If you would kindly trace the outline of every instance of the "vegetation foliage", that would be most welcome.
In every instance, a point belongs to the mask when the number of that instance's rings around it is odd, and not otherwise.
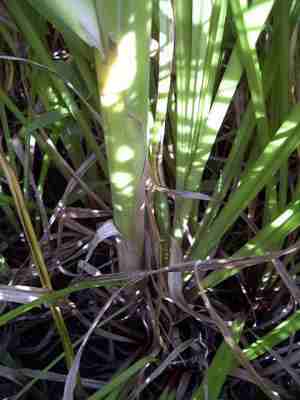
[[[209,400],[298,398],[300,392],[299,365],[300,360],[299,265],[300,188],[299,171],[300,121],[300,3],[296,0],[5,0],[0,3],[0,264],[1,335],[0,391],[4,398],[23,399],[176,399]]]

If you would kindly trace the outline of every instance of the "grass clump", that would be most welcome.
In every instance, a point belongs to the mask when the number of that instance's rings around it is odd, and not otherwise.
[[[71,3],[66,0],[8,0],[0,4],[0,178],[0,280],[2,360],[0,364],[0,391],[4,398],[24,399],[41,398],[70,400],[74,398],[105,399],[235,399],[296,398],[299,394],[299,224],[299,146],[300,142],[299,63],[299,3],[292,0],[142,0],[77,0]]]

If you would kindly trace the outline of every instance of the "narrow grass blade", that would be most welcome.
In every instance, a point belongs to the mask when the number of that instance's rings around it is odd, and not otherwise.
[[[100,400],[105,399],[107,395],[108,395],[117,388],[121,385],[125,383],[142,369],[147,366],[147,365],[156,361],[154,357],[146,357],[139,360],[130,367],[124,371],[114,377],[109,384],[105,385],[102,389],[94,394],[87,399],[90,400]]]
[[[253,343],[249,347],[244,350],[244,354],[246,355],[249,360],[254,360],[267,352],[275,346],[286,340],[300,330],[300,311],[298,310],[290,317],[281,323],[270,332]]]
[[[249,169],[242,177],[238,188],[230,197],[227,203],[215,221],[206,237],[201,243],[196,243],[191,254],[193,258],[201,259],[207,256],[211,250],[215,247],[224,234],[237,218],[243,210],[266,184],[297,147],[300,141],[299,134],[300,110],[299,104],[294,107],[289,116],[278,131],[272,140],[270,141],[257,161],[253,163]]]
[[[296,200],[290,203],[286,209],[281,214],[262,229],[258,233],[255,237],[244,245],[234,256],[262,255],[269,250],[277,247],[286,237],[300,226],[300,216],[298,212],[300,204],[300,200]],[[205,288],[213,287],[232,276],[239,273],[239,269],[231,269],[233,270],[215,271],[205,277],[202,283]]]
[[[271,104],[270,109],[270,116],[272,132],[275,132],[286,117],[290,109],[290,102],[289,98],[290,86],[290,79],[291,75],[290,70],[290,35],[291,25],[290,10],[292,2],[291,0],[278,0],[273,11],[274,27],[274,41],[273,45],[276,49],[276,56],[279,61],[276,85],[273,85],[271,92],[270,100]],[[279,209],[282,210],[287,203],[288,193],[288,163],[280,169],[279,202]]]
[[[222,29],[224,25],[220,16],[226,14],[227,2],[211,1],[203,2],[199,1],[189,2],[178,0],[175,4],[176,46],[176,76],[177,110],[176,165],[176,188],[180,190],[197,191],[199,187],[187,183],[193,173],[193,161],[195,157],[195,152],[199,147],[199,136],[210,105],[212,94],[212,87],[216,70],[212,66],[212,60],[215,56],[214,63],[218,63],[219,54],[215,55],[214,51],[220,49],[220,39],[218,35],[218,28]],[[174,234],[177,239],[181,240],[185,231],[188,217],[192,203],[178,199],[176,203],[175,226]],[[214,40],[218,37],[218,43]]]
[[[15,0],[11,0],[6,5],[9,11],[9,12],[17,23],[21,31],[32,47],[34,54],[38,61],[50,70],[58,72],[57,71],[56,65],[52,59],[45,45],[47,42],[46,38],[43,38],[42,32],[38,32],[38,27],[33,19],[33,14],[39,17],[27,2],[19,2]],[[102,163],[103,159],[94,135],[92,132],[90,122],[83,111],[79,108],[68,87],[65,86],[63,81],[54,76],[54,74],[49,74],[47,77],[49,85],[55,93],[60,99],[62,104],[69,110],[71,114],[78,123],[89,148],[91,152],[95,152],[100,164],[103,167]],[[83,151],[79,146],[80,152],[77,157],[81,157],[81,163],[83,160]],[[80,144],[80,135],[77,139]]]
[[[50,291],[46,289],[19,285],[13,287],[5,285],[0,285],[0,300],[6,302],[11,302],[23,304],[29,303],[39,298],[46,293]]]
[[[82,290],[100,287],[112,288],[121,286],[125,283],[129,281],[135,282],[136,278],[138,281],[138,275],[134,274],[134,276],[124,273],[126,274],[119,274],[99,277],[96,279],[86,280],[69,287],[56,291],[51,290],[51,293],[40,296],[38,299],[31,302],[27,304],[25,304],[5,313],[0,316],[0,327],[35,308],[39,308],[40,306],[45,304],[50,305],[55,305],[58,301],[62,299],[68,295]],[[144,276],[142,274],[142,279]]]
[[[208,297],[203,288],[199,278],[197,270],[195,270],[197,281],[199,288],[200,294],[207,309],[209,313],[221,332],[227,345],[231,348],[232,353],[236,359],[248,372],[255,383],[270,399],[275,400],[279,398],[277,393],[272,390],[248,360],[247,358],[240,348],[236,343],[234,339],[231,331],[228,326],[218,314],[212,305]]]
[[[150,129],[149,152],[149,159],[151,166],[151,174],[155,182],[161,185],[165,186],[165,178],[163,172],[163,161],[164,141],[166,129],[166,121],[171,83],[171,77],[175,43],[174,20],[172,5],[171,0],[157,0],[155,3],[155,10],[159,32],[159,51],[158,55],[159,59],[159,65],[156,106],[153,125]],[[165,194],[155,192],[153,198],[156,220],[158,225],[160,236],[160,244],[159,248],[161,261],[162,266],[168,262],[170,222],[168,201]]]
[[[0,152],[0,165],[5,175],[12,193],[19,216],[24,229],[28,244],[30,248],[32,257],[35,265],[38,270],[41,282],[44,288],[52,291],[52,285],[44,259],[36,236],[22,195],[18,181],[12,169],[6,161],[2,152]],[[69,335],[60,310],[58,306],[53,306],[51,309],[53,317],[55,323],[63,345],[66,355],[66,362],[69,368],[72,363],[73,359],[73,351]]]
[[[271,136],[269,124],[267,116],[266,101],[263,85],[262,75],[256,50],[255,44],[251,43],[251,37],[252,33],[247,24],[245,16],[247,8],[246,3],[241,0],[231,0],[231,7],[233,11],[234,19],[238,34],[240,49],[240,54],[247,76],[248,85],[250,89],[252,103],[256,121],[257,131],[256,140],[257,144],[253,146],[251,158],[256,158],[256,153],[259,155]],[[266,192],[266,198],[264,214],[264,221],[269,220],[276,214],[277,208],[277,196],[275,183],[272,179],[268,185]]]
[[[165,369],[169,366],[171,362],[177,358],[180,354],[180,353],[184,351],[191,346],[194,341],[194,339],[189,339],[177,345],[174,349],[163,362],[161,362],[159,366],[154,370],[142,385],[137,389],[136,394],[139,396],[146,387],[161,374],[162,374]]]
[[[270,136],[265,102],[265,98],[262,81],[263,81],[255,46],[255,42],[251,41],[251,36],[253,33],[250,27],[248,27],[245,16],[248,7],[243,0],[230,0],[231,7],[233,11],[234,17],[233,19],[235,22],[237,30],[240,47],[240,52],[244,67],[246,69],[248,84],[250,88],[252,102],[258,130],[258,140],[260,143],[262,149],[268,141]]]
[[[79,371],[80,363],[83,352],[86,345],[89,339],[93,332],[96,328],[104,314],[111,305],[111,304],[120,294],[121,289],[114,293],[106,303],[101,309],[93,323],[91,325],[84,337],[84,338],[77,353],[71,368],[70,368],[65,384],[64,391],[63,400],[73,400],[74,396],[74,392],[76,385],[77,378]]]
[[[235,358],[232,351],[224,341],[218,349],[209,367],[204,376],[202,383],[192,396],[192,400],[218,400],[223,386],[229,373],[234,365]],[[241,321],[235,321],[232,326],[233,339],[234,338],[238,344],[244,325]]]

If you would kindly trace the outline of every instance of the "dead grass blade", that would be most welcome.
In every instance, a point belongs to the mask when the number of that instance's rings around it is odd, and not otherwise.
[[[22,304],[26,304],[38,299],[46,293],[50,293],[49,289],[43,288],[38,288],[27,286],[18,285],[16,286],[0,285],[0,301],[8,302],[12,302]]]
[[[99,323],[104,314],[108,309],[111,305],[114,300],[119,296],[121,292],[124,288],[121,288],[113,294],[100,311],[98,315],[90,327],[85,335],[78,351],[71,367],[68,374],[65,385],[64,391],[63,400],[73,400],[74,392],[78,375],[79,373],[79,368],[82,355],[86,345],[91,335]]]
[[[218,314],[212,305],[200,281],[198,274],[198,270],[195,268],[194,270],[198,285],[200,294],[207,309],[213,321],[214,321],[221,332],[227,345],[230,347],[234,355],[240,364],[246,369],[257,385],[270,399],[274,400],[278,400],[280,397],[278,393],[271,390],[264,380],[261,377],[250,363],[245,355],[235,341],[232,333],[230,329],[220,316]]]
[[[37,378],[37,377],[41,380],[51,381],[53,382],[64,383],[66,380],[66,375],[54,372],[47,372],[39,370],[35,370],[27,368],[17,368],[17,369],[4,366],[0,366],[0,376],[4,377],[13,381],[21,386],[23,386],[22,380],[24,380],[24,377],[33,378]],[[105,382],[92,379],[82,378],[81,382],[83,386],[87,388],[99,390],[105,383]]]
[[[143,390],[160,375],[164,372],[167,367],[184,351],[192,345],[195,340],[196,339],[190,339],[175,347],[174,349],[168,356],[165,360],[161,362],[159,366],[146,378],[145,382],[141,385],[140,386],[135,393],[131,398],[131,400],[134,398],[139,397]]]

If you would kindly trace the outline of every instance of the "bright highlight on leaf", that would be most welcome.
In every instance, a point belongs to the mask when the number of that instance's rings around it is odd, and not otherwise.
[[[123,172],[117,172],[112,175],[112,181],[116,188],[121,190],[128,187],[129,184],[133,181],[133,177],[131,174]]]
[[[102,91],[103,100],[105,101],[106,96],[117,95],[130,88],[133,83],[136,76],[136,67],[137,61],[136,46],[137,46],[135,34],[134,32],[128,32],[121,38],[119,43],[115,43],[113,42],[111,51],[112,55],[111,63]]]
[[[134,157],[134,153],[133,149],[128,146],[124,145],[125,146],[121,146],[117,151],[116,156],[117,161],[121,162],[125,162],[130,160]]]

